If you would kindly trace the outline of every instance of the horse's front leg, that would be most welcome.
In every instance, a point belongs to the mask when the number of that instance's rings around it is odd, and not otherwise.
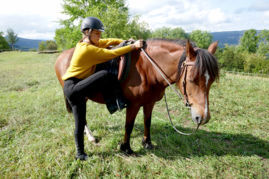
[[[151,123],[152,111],[155,103],[149,103],[151,104],[147,104],[143,106],[144,118],[144,136],[142,140],[142,144],[144,147],[144,148],[148,149],[152,149],[153,147],[152,143],[151,142],[150,131]]]
[[[131,104],[127,107],[126,113],[126,117],[125,130],[124,142],[121,144],[120,149],[122,151],[127,154],[132,154],[133,152],[133,151],[130,146],[130,136],[133,129],[135,119],[139,110],[140,106],[135,105]]]

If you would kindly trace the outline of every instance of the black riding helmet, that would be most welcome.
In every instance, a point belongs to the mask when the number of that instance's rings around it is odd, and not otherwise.
[[[82,32],[87,29],[93,29],[103,32],[104,30],[104,26],[102,22],[98,18],[94,17],[85,17],[87,18],[83,19],[81,27],[81,30]]]

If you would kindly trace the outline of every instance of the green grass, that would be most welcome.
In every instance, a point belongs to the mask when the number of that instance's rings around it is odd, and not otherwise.
[[[151,129],[152,139],[155,148],[149,151],[144,149],[141,144],[143,133],[143,116],[141,110],[138,114],[131,139],[131,145],[137,156],[126,157],[119,150],[119,144],[122,140],[124,134],[125,112],[110,115],[104,106],[88,101],[87,108],[87,121],[92,131],[100,140],[100,146],[95,146],[85,140],[85,150],[89,155],[89,160],[83,162],[74,160],[75,152],[75,146],[73,136],[74,124],[73,117],[66,112],[61,88],[56,78],[53,66],[58,54],[47,55],[28,52],[8,52],[0,54],[0,178],[43,178],[47,177],[64,178],[70,177],[93,178],[216,178],[269,178],[269,82],[269,78],[252,77],[226,74],[222,74],[219,83],[214,83],[210,92],[210,103],[211,119],[209,123],[201,128],[194,136],[182,136],[174,132],[168,121],[163,100],[156,104],[154,109]],[[190,132],[195,126],[191,121],[189,112],[171,90],[167,90],[168,99],[175,125],[181,130]]]

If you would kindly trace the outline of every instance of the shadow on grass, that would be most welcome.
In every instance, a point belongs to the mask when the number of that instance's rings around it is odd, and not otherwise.
[[[235,134],[216,132],[209,132],[204,130],[200,130],[195,134],[191,136],[185,136],[177,134],[170,126],[166,125],[158,125],[152,127],[152,141],[157,143],[156,149],[151,151],[159,157],[168,158],[180,156],[186,157],[197,156],[213,155],[220,156],[226,155],[241,156],[251,156],[255,155],[259,156],[263,158],[269,158],[269,142],[258,138],[250,134]],[[184,131],[189,131],[190,133],[192,129],[184,128],[178,128]]]
[[[146,150],[142,148],[138,151],[134,151],[139,155],[144,155],[148,153],[152,153],[159,157],[167,159],[173,159],[180,157],[207,156],[222,156],[226,155],[239,156],[257,156],[268,159],[269,157],[269,141],[263,140],[254,136],[250,134],[236,134],[217,132],[210,132],[200,129],[196,134],[189,136],[184,136],[177,133],[173,130],[171,126],[167,124],[163,125],[159,124],[151,126],[151,135],[152,141],[155,146],[153,150]],[[143,124],[136,124],[136,128],[142,131],[141,140],[143,135]],[[178,127],[181,131],[191,132],[192,129]],[[136,137],[139,135],[132,135],[131,140]]]

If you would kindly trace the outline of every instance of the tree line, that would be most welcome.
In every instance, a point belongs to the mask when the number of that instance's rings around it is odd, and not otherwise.
[[[38,51],[56,49],[63,50],[75,47],[76,44],[82,37],[80,30],[80,26],[84,17],[93,16],[101,19],[105,26],[105,31],[102,35],[103,38],[107,38],[111,37],[118,38],[127,39],[131,38],[136,39],[162,38],[169,39],[189,39],[194,42],[195,42],[198,47],[206,49],[212,42],[213,37],[209,32],[200,30],[195,30],[190,33],[186,33],[181,27],[174,28],[164,27],[151,31],[148,25],[140,20],[139,16],[131,17],[127,6],[125,0],[83,0],[79,1],[75,0],[63,0],[63,13],[67,15],[67,19],[60,20],[61,27],[55,31],[55,41],[40,42]],[[219,48],[215,54],[218,59],[220,65],[223,69],[247,72],[264,73],[269,74],[269,30],[258,31],[254,29],[251,29],[244,32],[244,33],[240,40],[239,44],[235,46],[226,44],[224,48]],[[9,46],[5,43],[1,43],[6,39],[2,37],[4,33],[0,33],[0,49],[7,48]]]
[[[181,27],[174,28],[164,27],[151,31],[146,23],[140,21],[139,16],[131,17],[129,14],[129,10],[124,0],[84,0],[80,1],[74,0],[64,0],[63,9],[64,9],[63,13],[69,17],[60,21],[62,28],[57,29],[55,33],[55,40],[59,49],[66,49],[74,47],[81,38],[80,26],[82,19],[88,16],[94,16],[102,20],[106,28],[102,38],[111,37],[126,39],[132,38],[137,39],[161,38],[172,39],[189,39],[194,42],[195,42],[198,47],[206,49],[212,42],[213,36],[208,31],[195,30],[190,33],[186,33]],[[239,45],[233,46],[225,45],[225,47],[217,50],[216,57],[218,58],[220,66],[224,69],[248,72],[263,73],[269,74],[269,30],[264,30],[258,33],[254,28],[246,31],[240,40]]]
[[[216,55],[219,61],[220,66],[225,69],[228,70],[245,72],[269,74],[269,30],[263,30],[259,32],[255,29],[251,29],[244,32],[243,36],[241,37],[239,45],[231,46],[227,45],[223,48],[218,50]]]
[[[81,1],[71,0],[64,0],[63,9],[64,9],[63,13],[66,14],[69,18],[59,21],[63,27],[56,30],[55,35],[55,40],[60,50],[61,49],[66,49],[74,47],[81,38],[80,26],[82,19],[88,16],[93,16],[101,19],[105,26],[105,32],[102,34],[103,38],[111,37],[118,38],[127,39],[131,38],[136,39],[162,38],[175,39],[190,39],[197,42],[198,47],[205,47],[209,45],[212,40],[212,36],[210,33],[198,30],[192,32],[188,34],[181,28],[169,28],[165,27],[154,30],[156,31],[151,31],[146,23],[140,21],[139,16],[130,17],[128,8],[125,4],[125,0],[85,0]]]

